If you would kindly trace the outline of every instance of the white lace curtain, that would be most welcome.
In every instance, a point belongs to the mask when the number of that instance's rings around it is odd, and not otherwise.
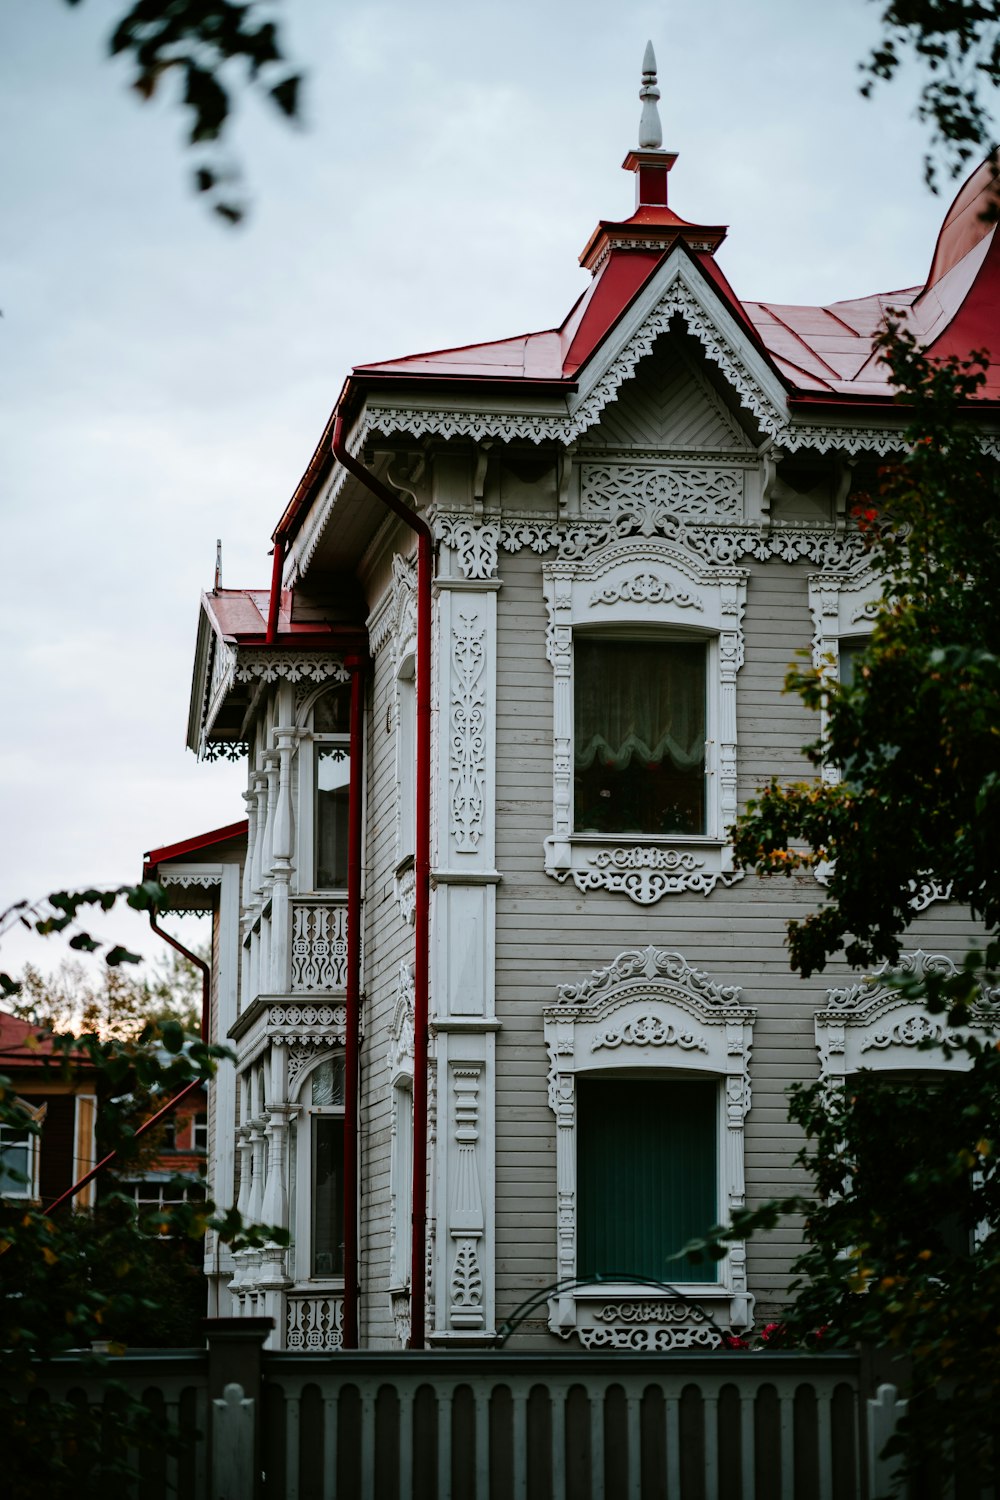
[[[636,760],[640,766],[655,767],[668,760],[677,770],[691,770],[703,763],[706,732],[705,699],[706,653],[705,643],[594,640],[577,637],[574,654],[575,769],[588,770],[594,763],[618,770],[627,769]]]

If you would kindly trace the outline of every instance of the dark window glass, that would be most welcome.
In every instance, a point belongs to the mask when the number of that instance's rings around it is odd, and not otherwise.
[[[717,1280],[716,1264],[667,1260],[689,1240],[702,1235],[717,1221],[717,1130],[718,1086],[714,1081],[606,1080],[577,1079],[578,1276],[628,1274],[668,1282]]]
[[[870,636],[863,636],[841,637],[838,644],[839,668],[839,680],[843,686],[852,686],[855,679],[857,658],[867,649],[870,642]]]
[[[601,640],[578,635],[574,644],[574,825],[577,832],[653,834],[700,834],[706,831],[705,767],[707,647],[705,642]]]
[[[350,734],[350,685],[344,685],[326,693],[316,701],[313,711],[313,728],[315,733]]]
[[[342,1118],[316,1117],[313,1122],[314,1179],[313,1192],[313,1276],[342,1276],[344,1266],[343,1189],[342,1180],[344,1124]]]
[[[350,759],[347,747],[317,744],[315,748],[316,764],[316,888],[322,890],[341,890],[347,887],[348,823]]]

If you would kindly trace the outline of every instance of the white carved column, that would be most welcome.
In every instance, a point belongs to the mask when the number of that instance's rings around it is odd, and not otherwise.
[[[291,760],[296,738],[296,731],[291,721],[294,713],[294,700],[290,685],[282,684],[278,700],[279,724],[275,731],[277,747],[277,775],[276,802],[272,838],[272,861],[271,976],[269,981],[271,993],[288,993],[291,982],[290,884],[293,871],[293,835],[291,773]]]
[[[438,589],[437,675],[439,708],[435,774],[436,866],[432,872],[434,941],[431,998],[440,1098],[440,1119],[432,1167],[436,1258],[432,1267],[433,1341],[473,1342],[491,1337],[495,1318],[495,921],[497,873],[495,866],[497,578],[450,577],[446,551]]]

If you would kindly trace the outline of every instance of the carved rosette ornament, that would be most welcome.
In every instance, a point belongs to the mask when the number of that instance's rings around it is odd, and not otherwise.
[[[549,1061],[548,1100],[556,1120],[556,1210],[558,1279],[569,1282],[576,1276],[576,1079],[598,1068],[606,1077],[609,1063],[623,1072],[661,1068],[719,1080],[719,1170],[724,1192],[719,1212],[725,1217],[744,1204],[743,1132],[751,1101],[749,1067],[755,1011],[742,1007],[740,986],[719,983],[689,965],[680,953],[652,946],[623,952],[606,968],[558,988],[556,1003],[543,1010],[544,1032]],[[615,1299],[584,1287],[561,1294],[550,1301],[550,1328],[566,1337],[575,1333],[586,1347],[657,1349],[713,1346],[719,1339],[700,1307],[715,1308],[725,1323],[738,1327],[749,1323],[752,1301],[747,1288],[745,1246],[737,1242],[720,1265],[718,1284],[687,1289],[693,1305],[624,1288]]]

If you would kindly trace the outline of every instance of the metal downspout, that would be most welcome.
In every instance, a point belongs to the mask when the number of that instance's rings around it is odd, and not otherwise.
[[[414,1003],[413,1170],[411,1268],[411,1326],[409,1348],[422,1349],[425,1345],[428,1094],[430,797],[431,703],[430,699],[432,534],[426,522],[386,487],[346,450],[343,419],[338,409],[332,443],[333,456],[383,504],[416,533],[418,540],[417,594],[415,881]]]

